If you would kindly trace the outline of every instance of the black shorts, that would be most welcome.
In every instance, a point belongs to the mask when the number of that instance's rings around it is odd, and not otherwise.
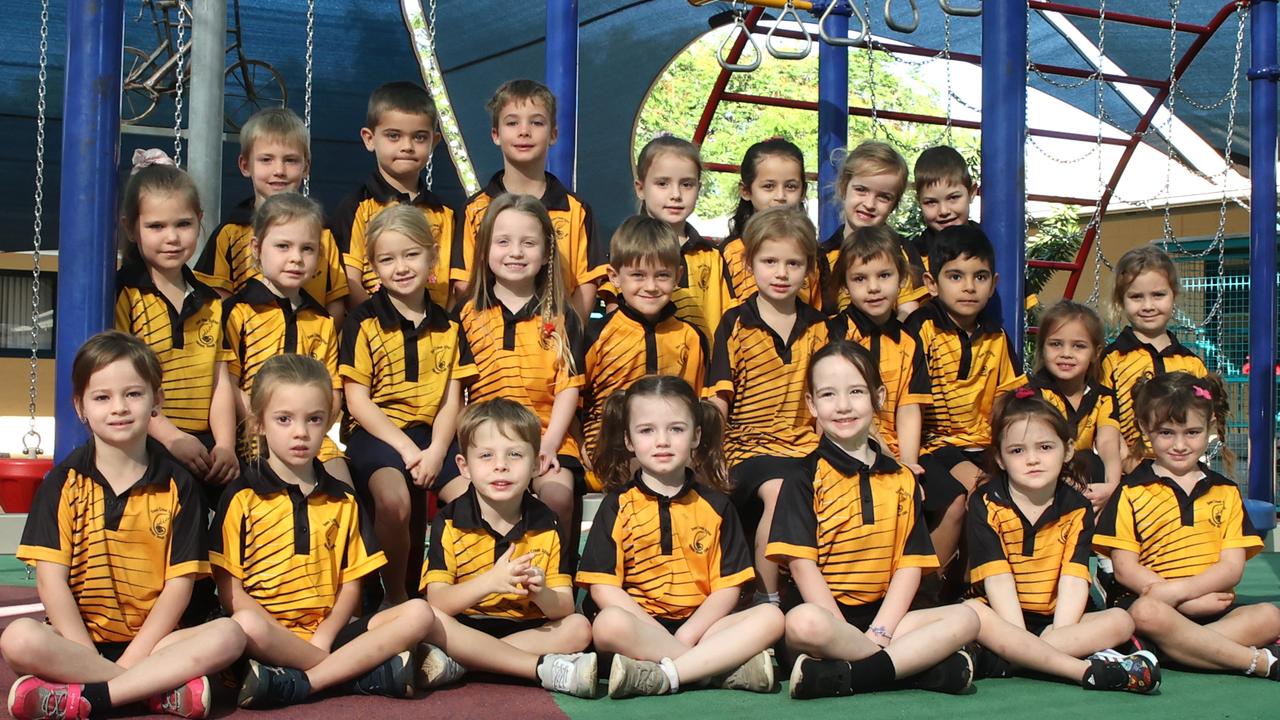
[[[346,453],[357,488],[367,497],[369,480],[376,471],[385,468],[397,469],[407,482],[411,482],[410,475],[404,464],[399,452],[360,426],[352,431],[348,440]],[[449,448],[435,483],[427,489],[433,489],[459,475],[456,463],[456,443]],[[402,429],[419,448],[428,448],[432,439],[432,428],[428,425],[417,425]]]
[[[125,642],[102,642],[94,644],[95,650],[105,659],[113,663],[117,662],[131,643]]]
[[[331,652],[335,651],[367,632],[372,615],[365,615],[351,621],[338,632],[330,649]]]
[[[970,462],[979,468],[983,467],[982,461],[983,451],[946,446],[937,449],[920,457],[919,462],[926,472],[920,480],[925,496],[923,510],[930,515],[944,512],[957,498],[964,497],[967,493],[965,486],[955,478],[952,472],[953,468],[965,462]]]
[[[738,463],[729,469],[729,480],[732,487],[730,498],[738,512],[748,539],[752,537],[763,513],[763,504],[757,493],[763,484],[773,479],[802,478],[804,471],[803,458],[786,458],[770,456],[757,456]]]
[[[482,632],[490,636],[501,639],[511,635],[529,630],[535,630],[544,626],[549,622],[547,618],[526,620],[461,614],[454,617],[456,621],[465,626]]]
[[[1027,611],[1022,612],[1025,629],[1030,633],[1034,635],[1039,636],[1052,624],[1054,619],[1052,615]]]
[[[871,603],[860,605],[849,605],[838,603],[839,608],[845,621],[864,633],[870,628],[882,605],[882,600]]]

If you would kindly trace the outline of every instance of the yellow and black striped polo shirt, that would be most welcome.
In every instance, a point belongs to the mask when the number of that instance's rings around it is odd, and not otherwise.
[[[1015,581],[1019,602],[1024,611],[1052,616],[1056,606],[1060,577],[1069,575],[1091,583],[1089,562],[1094,525],[1091,505],[1080,493],[1063,481],[1057,484],[1052,502],[1033,523],[1025,516],[1012,499],[1007,476],[1001,473],[980,486],[969,499],[966,523],[969,555],[969,579],[975,596],[984,597],[984,580],[994,576],[1011,573]]]
[[[575,580],[581,587],[598,584],[623,588],[650,616],[666,619],[683,619],[692,615],[709,595],[719,590],[738,587],[754,578],[751,552],[736,513],[727,496],[696,484],[689,472],[682,488],[672,497],[657,494],[638,475],[626,489],[609,493],[603,500],[593,522]]]
[[[239,291],[248,279],[262,277],[252,250],[253,231],[252,220],[256,200],[251,197],[229,210],[225,221],[214,230],[194,268],[196,274],[205,284],[229,294]],[[348,296],[350,291],[343,268],[342,258],[331,230],[324,227],[320,238],[317,273],[302,286],[305,291],[326,306]]]
[[[401,315],[385,290],[378,289],[371,298],[353,311],[345,321],[340,353],[339,373],[342,379],[369,388],[370,398],[398,428],[432,424],[443,401],[450,380],[464,380],[474,375],[474,366],[460,361],[459,327],[441,307],[427,298],[427,311],[423,320],[416,325]],[[356,421],[349,419],[349,429]]]
[[[1188,495],[1171,479],[1158,475],[1149,459],[1124,477],[1118,490],[1101,514],[1093,541],[1094,549],[1107,556],[1115,549],[1136,552],[1141,565],[1168,580],[1194,576],[1218,562],[1222,549],[1243,548],[1248,559],[1262,550],[1262,540],[1254,531],[1243,504],[1238,486],[1231,480],[1201,465],[1203,476]]]
[[[589,205],[551,173],[546,173],[546,188],[540,200],[549,213],[556,236],[555,245],[567,272],[566,285],[571,291],[584,284],[604,282],[608,269],[608,242],[598,237],[594,214]],[[507,192],[502,181],[504,170],[494,175],[483,189],[468,199],[463,216],[454,233],[450,277],[454,281],[471,282],[478,232],[488,206],[497,197]]]
[[[438,246],[437,262],[429,277],[428,286],[432,300],[445,308],[449,301],[449,270],[451,258],[451,238],[455,231],[456,213],[441,200],[422,185],[414,198],[399,192],[389,184],[379,171],[374,170],[360,188],[342,200],[333,214],[331,225],[344,265],[361,273],[362,286],[367,293],[372,294],[380,287],[380,281],[367,254],[366,230],[369,223],[381,210],[394,204],[407,204],[420,208],[429,222],[434,240]]]
[[[546,333],[536,297],[515,313],[499,302],[487,310],[478,310],[472,300],[457,310],[457,321],[460,327],[460,361],[463,366],[474,366],[474,374],[468,386],[468,402],[473,403],[499,397],[515,400],[538,415],[544,433],[550,420],[556,396],[563,391],[583,387],[582,327],[577,314],[571,310],[562,316],[565,337]],[[572,433],[567,433],[558,454],[579,457],[579,451]],[[567,364],[563,359],[562,344],[572,360]]]
[[[970,449],[987,447],[992,442],[990,419],[994,401],[1000,395],[1025,383],[1025,378],[1014,368],[1011,342],[993,314],[984,310],[972,335],[959,328],[935,298],[926,302],[906,320],[905,326],[918,340],[917,352],[922,353],[929,372],[933,402],[925,407],[922,446],[924,453],[946,446]]]
[[[573,584],[573,553],[561,551],[561,537],[555,514],[528,491],[522,499],[520,520],[506,534],[499,534],[483,519],[476,488],[470,485],[463,495],[449,504],[433,519],[429,546],[420,589],[426,594],[431,583],[459,584],[474,580],[486,573],[513,545],[512,559],[532,553],[531,565],[544,571],[546,588],[571,588]],[[497,617],[520,620],[545,619],[544,611],[527,595],[491,593],[463,613],[467,615]]]
[[[1119,428],[1115,394],[1107,388],[1087,380],[1079,406],[1073,406],[1068,397],[1058,389],[1056,379],[1047,370],[1041,369],[1029,377],[1029,384],[1042,397],[1059,410],[1076,433],[1075,450],[1093,450],[1098,429],[1105,426]]]
[[[725,279],[727,292],[739,301],[743,301],[758,291],[752,268],[745,258],[745,244],[741,238],[734,238],[724,242],[720,249],[724,265],[722,272]],[[807,273],[798,295],[800,299],[813,307],[818,308],[822,307],[821,268],[821,256],[811,271]]]
[[[95,643],[129,643],[139,632],[169,579],[210,574],[205,533],[207,513],[197,482],[157,441],[147,439],[148,468],[143,476],[119,496],[96,468],[94,441],[81,445],[47,475],[36,492],[15,556],[31,565],[44,561],[70,568],[68,582],[89,635]]]
[[[779,495],[766,550],[767,558],[783,564],[795,559],[815,561],[837,603],[860,607],[883,599],[895,571],[916,566],[928,571],[939,566],[922,514],[922,499],[913,473],[882,453],[872,440],[876,456],[870,468],[824,437],[815,451],[806,460],[805,476],[786,478]]]
[[[1181,343],[1172,333],[1168,333],[1171,344],[1162,350],[1158,350],[1138,338],[1131,327],[1126,327],[1113,342],[1103,350],[1101,383],[1115,392],[1119,424],[1124,441],[1131,448],[1137,447],[1141,439],[1141,429],[1134,415],[1134,403],[1133,392],[1139,380],[1175,371],[1187,372],[1197,377],[1205,377],[1208,371],[1202,359]]]
[[[845,226],[841,225],[829,238],[819,244],[819,257],[822,273],[822,282],[833,285],[835,291],[829,300],[836,304],[832,307],[823,307],[829,314],[835,314],[849,306],[850,300],[845,284],[845,278],[837,278],[831,277],[837,264],[844,239]],[[900,241],[899,245],[902,256],[906,263],[909,271],[907,276],[900,278],[900,285],[896,305],[900,305],[910,302],[922,302],[930,296],[928,289],[913,275],[923,264],[915,248],[911,243]]]
[[[881,380],[886,390],[885,400],[876,416],[876,428],[887,449],[894,457],[899,455],[899,447],[896,430],[896,413],[899,406],[912,404],[926,405],[932,402],[929,374],[922,355],[916,352],[916,339],[902,327],[896,316],[891,316],[884,325],[878,325],[867,315],[853,306],[849,306],[827,323],[829,339],[847,339],[867,349],[877,365]]]
[[[209,556],[211,564],[239,580],[247,594],[283,626],[307,640],[332,610],[340,588],[375,571],[387,562],[378,548],[373,527],[359,504],[354,490],[325,472],[319,460],[312,463],[317,483],[306,496],[299,486],[283,481],[265,461],[242,465],[240,475],[224,492],[213,526]]]
[[[116,329],[138,336],[155,352],[161,363],[164,395],[163,412],[182,432],[205,433],[210,430],[209,416],[217,364],[231,360],[231,353],[222,340],[222,302],[216,292],[199,281],[189,269],[182,268],[189,290],[180,309],[174,308],[164,294],[159,291],[145,266],[127,262],[117,274],[117,297],[114,311]]]
[[[281,354],[304,354],[324,363],[333,377],[335,390],[342,389],[338,371],[338,339],[333,320],[319,303],[304,292],[296,309],[287,298],[277,296],[259,280],[249,279],[243,288],[224,303],[224,341],[233,353],[228,368],[241,389],[250,393],[256,373],[269,358]]]
[[[758,307],[759,297],[754,294],[725,314],[716,334],[704,397],[720,396],[730,404],[725,435],[725,455],[730,467],[752,457],[763,456],[798,458],[808,454],[816,447],[818,438],[804,399],[806,374],[810,358],[828,339],[824,316],[811,306],[797,300],[797,315],[790,336],[785,339],[777,335],[761,317]]]
[[[594,453],[602,419],[604,403],[614,392],[625,389],[646,375],[657,374],[683,377],[697,393],[703,385],[707,352],[707,341],[692,323],[676,318],[674,303],[669,303],[655,320],[649,320],[622,302],[615,310],[589,324],[584,346],[584,382],[581,397],[583,441],[583,450],[590,458]],[[595,480],[589,479],[594,490],[600,490]]]

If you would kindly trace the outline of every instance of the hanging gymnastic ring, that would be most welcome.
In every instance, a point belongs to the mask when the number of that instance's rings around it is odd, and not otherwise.
[[[967,17],[976,17],[982,14],[981,0],[979,0],[979,4],[975,7],[955,7],[950,4],[949,0],[939,0],[939,4],[943,12],[954,16]]]
[[[729,72],[752,72],[760,66],[762,59],[760,49],[748,29],[742,15],[736,15],[734,20],[733,27],[725,37],[717,53],[717,60],[722,68]],[[744,33],[749,44],[754,52],[754,60],[744,64],[732,63],[727,60],[725,50],[729,46],[729,42],[734,36],[734,30]]]
[[[787,0],[779,18],[774,22],[766,37],[766,47],[770,55],[777,59],[784,60],[803,60],[811,53],[813,43],[812,38],[805,24],[798,14],[791,0]],[[799,26],[804,36],[804,46],[802,50],[788,51],[775,46],[774,42],[775,34],[781,23],[786,19],[789,14]]]
[[[912,18],[909,23],[901,23],[894,18],[892,11],[893,0],[885,0],[884,9],[884,17],[887,26],[893,30],[901,33],[908,34],[912,33],[919,27],[920,15],[916,0],[908,0]]]
[[[855,46],[861,43],[864,39],[869,38],[869,31],[868,22],[858,6],[856,0],[849,0],[849,5],[853,16],[859,21],[860,29],[855,37],[838,37],[827,34],[825,21],[831,14],[836,6],[844,0],[829,0],[828,5],[820,17],[819,22],[820,38],[830,45],[848,47]]]

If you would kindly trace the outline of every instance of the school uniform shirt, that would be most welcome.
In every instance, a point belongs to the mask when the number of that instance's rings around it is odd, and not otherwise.
[[[678,620],[690,617],[709,595],[719,590],[738,587],[754,578],[751,552],[737,516],[727,496],[697,484],[689,471],[684,484],[671,498],[652,491],[637,474],[628,488],[607,494],[596,513],[576,576],[578,586],[597,584],[623,588],[651,617]]]
[[[758,289],[751,266],[745,259],[745,242],[740,238],[733,238],[725,242],[720,248],[724,266],[722,272],[726,280],[726,291],[740,302],[756,293]],[[799,298],[814,308],[820,308],[822,304],[821,269],[821,260],[807,273],[798,294]]]
[[[945,311],[941,303],[935,299],[926,302],[906,320],[905,325],[918,341],[917,352],[922,354],[928,369],[933,400],[924,410],[922,449],[924,453],[946,446],[968,449],[985,448],[991,444],[991,411],[996,397],[1025,383],[1025,378],[1015,369],[1011,342],[993,313],[983,310],[972,335],[959,328]]]
[[[299,486],[283,481],[265,461],[242,465],[239,477],[226,488],[213,523],[209,557],[211,564],[242,582],[244,591],[284,627],[303,639],[309,639],[332,610],[342,585],[359,580],[387,563],[384,555],[378,547],[372,525],[359,504],[354,490],[325,472],[318,459],[312,465],[318,482],[307,496]]]
[[[606,400],[613,393],[627,388],[646,375],[657,374],[678,376],[686,380],[697,393],[703,386],[708,342],[693,324],[677,317],[674,303],[668,303],[653,321],[626,305],[624,301],[613,311],[589,324],[585,341],[583,372],[584,380],[580,403],[582,411],[583,450],[589,459],[594,455]],[[594,491],[600,491],[599,479],[588,473],[588,483]]]
[[[1074,406],[1065,394],[1058,390],[1056,378],[1044,368],[1030,376],[1028,384],[1043,398],[1059,410],[1076,432],[1075,450],[1080,451],[1093,449],[1097,432],[1102,427],[1120,428],[1117,412],[1115,393],[1099,384],[1087,380],[1079,406]]]
[[[230,294],[240,290],[248,279],[262,277],[252,250],[253,229],[252,219],[255,208],[255,197],[250,197],[230,209],[224,222],[213,231],[194,267],[196,276],[209,286]],[[302,286],[305,291],[326,306],[348,296],[350,291],[343,268],[342,257],[331,229],[325,227],[321,233],[316,273]]]
[[[325,364],[333,378],[333,388],[340,391],[341,383],[338,373],[338,339],[333,320],[322,306],[304,291],[296,309],[287,298],[275,295],[261,280],[251,279],[224,304],[224,341],[232,353],[228,368],[242,390],[250,393],[254,377],[265,362],[276,355],[289,353],[309,356]]]
[[[379,171],[375,170],[368,177],[362,186],[340,202],[333,215],[331,226],[345,266],[360,272],[362,286],[367,293],[372,294],[380,287],[380,281],[368,256],[366,233],[369,222],[384,209],[395,204],[411,205],[421,209],[431,227],[432,237],[438,247],[437,261],[429,276],[428,285],[432,300],[444,308],[449,302],[449,270],[451,259],[451,240],[456,222],[455,212],[423,185],[419,186],[418,194],[412,197],[393,188]]]
[[[1233,481],[1201,464],[1202,477],[1188,495],[1173,480],[1156,474],[1152,461],[1148,460],[1124,477],[1118,490],[1101,514],[1093,541],[1094,549],[1108,557],[1113,550],[1127,550],[1137,554],[1141,565],[1168,580],[1195,576],[1217,562],[1223,549],[1243,548],[1248,559],[1261,552],[1262,544],[1244,510],[1239,488]]]
[[[441,307],[426,297],[426,315],[416,325],[399,313],[386,290],[379,289],[349,315],[344,324],[339,360],[339,374],[344,381],[354,382],[369,389],[370,398],[396,427],[403,429],[419,425],[432,425],[444,399],[450,379],[463,381],[475,375],[474,365],[460,360],[459,327]],[[355,419],[348,419],[348,429],[355,428]]]
[[[783,564],[795,559],[815,561],[837,603],[850,606],[868,605],[883,599],[895,571],[916,566],[925,570],[939,567],[922,514],[922,498],[913,473],[883,453],[873,440],[869,442],[877,455],[869,467],[824,437],[816,450],[805,459],[806,475],[785,479],[779,495],[766,550],[767,559]]]
[[[804,399],[806,373],[811,356],[828,341],[825,317],[817,309],[797,300],[797,314],[790,336],[785,339],[776,334],[760,316],[758,295],[753,295],[726,313],[716,334],[704,397],[722,396],[730,403],[724,443],[727,464],[731,467],[749,458],[760,456],[791,458],[804,457],[816,447],[818,438]]]
[[[474,369],[468,381],[468,401],[472,403],[499,397],[515,400],[538,415],[544,434],[548,426],[557,393],[583,386],[583,330],[577,313],[569,309],[562,317],[563,332],[553,337],[545,331],[536,296],[517,312],[512,312],[500,302],[485,310],[477,309],[474,301],[466,302],[456,313],[456,323],[459,327],[460,365]],[[567,432],[558,454],[580,457],[576,440]]]
[[[89,635],[95,643],[128,643],[138,634],[168,580],[186,576],[202,576],[210,574],[205,531],[207,513],[197,481],[155,440],[148,439],[146,472],[124,493],[117,495],[96,467],[94,440],[80,446],[46,476],[36,492],[15,556],[30,565],[46,562],[69,567],[68,583]]]
[[[521,501],[521,518],[506,534],[497,533],[482,517],[480,501],[474,486],[470,486],[462,496],[445,506],[432,521],[430,542],[420,588],[425,593],[430,583],[461,584],[478,578],[489,570],[514,545],[513,558],[532,553],[531,565],[544,572],[544,586],[551,589],[573,587],[573,553],[563,552],[555,513],[527,491]],[[462,614],[520,620],[538,620],[547,617],[529,595],[491,593]]]
[[[146,266],[135,262],[128,262],[117,272],[117,296],[114,311],[116,329],[132,334],[143,340],[156,354],[161,364],[164,396],[163,413],[180,430],[193,434],[210,432],[209,418],[217,363],[230,361],[232,354],[222,341],[222,301],[216,292],[198,280],[192,271],[184,266],[181,272],[189,288],[181,307],[176,309],[156,286]]]
[[[916,339],[904,329],[896,317],[891,315],[883,325],[878,325],[868,316],[851,304],[827,323],[829,337],[833,340],[844,339],[854,342],[868,350],[879,371],[881,381],[886,389],[885,399],[875,419],[877,431],[887,450],[896,457],[900,454],[896,428],[896,410],[903,405],[927,405],[932,402],[930,376],[922,354],[916,353]]]
[[[1140,379],[1149,379],[1154,376],[1177,371],[1187,372],[1197,377],[1205,377],[1208,372],[1203,360],[1181,343],[1172,333],[1168,333],[1171,345],[1160,351],[1138,338],[1131,327],[1126,327],[1113,342],[1104,349],[1101,364],[1102,372],[1101,383],[1114,391],[1117,403],[1117,412],[1120,428],[1125,441],[1130,448],[1138,447],[1141,437],[1141,431],[1134,414],[1133,390]]]
[[[1000,473],[980,486],[969,498],[966,522],[969,553],[969,581],[977,598],[985,595],[983,583],[989,577],[1012,573],[1021,607],[1025,612],[1052,615],[1056,607],[1059,580],[1064,575],[1091,582],[1089,563],[1094,526],[1091,504],[1083,495],[1064,482],[1058,482],[1051,503],[1034,522],[1029,521],[1012,499],[1007,475]]]
[[[550,216],[555,233],[555,244],[566,272],[566,285],[571,291],[584,284],[603,282],[608,270],[608,243],[598,237],[594,214],[589,205],[551,173],[546,173],[546,186],[541,201]],[[462,219],[454,232],[450,276],[453,281],[471,282],[476,250],[475,246],[481,222],[490,203],[506,191],[503,181],[504,170],[494,175],[483,189],[468,199]]]
[[[832,278],[844,239],[845,228],[842,224],[830,237],[819,243],[819,258],[822,265],[822,277],[824,283],[831,283],[838,289],[833,298],[836,307],[825,308],[830,315],[843,310],[851,303],[845,284],[845,278]],[[926,287],[915,279],[913,272],[901,279],[896,305],[900,305],[910,302],[922,302],[930,296]],[[900,241],[899,246],[901,254],[909,269],[917,271],[923,264],[914,246],[910,242]]]

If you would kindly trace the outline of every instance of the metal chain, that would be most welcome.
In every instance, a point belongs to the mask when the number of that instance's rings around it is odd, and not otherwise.
[[[951,23],[952,17],[950,13],[944,13],[944,41],[941,57],[944,61],[945,71],[945,82],[947,91],[946,120],[943,132],[946,146],[953,145],[953,121],[952,100],[959,100],[953,89],[951,52],[952,46],[952,32]]]
[[[304,123],[309,132],[312,126],[312,108],[313,86],[315,10],[315,0],[307,0],[306,27],[305,74],[304,109]],[[302,195],[309,195],[310,187],[310,173],[303,178],[302,189]]]
[[[427,22],[427,34],[428,40],[434,53],[436,50],[436,20],[437,4],[436,0],[429,0]],[[429,156],[425,168],[425,189],[430,190],[433,183],[433,158]]]
[[[872,13],[869,0],[865,0],[863,4],[865,11],[865,16],[868,20],[865,36],[866,44],[864,51],[867,63],[868,81],[868,90],[871,114],[871,138],[875,139],[879,134],[878,104],[876,93],[876,72],[874,54],[871,41],[870,18],[874,17]],[[857,0],[850,0],[850,6],[853,7],[852,3]]]
[[[1080,163],[1092,157],[1101,150],[1100,145],[1095,145],[1086,150],[1081,156],[1074,158],[1066,158],[1054,154],[1049,151],[1039,143],[1035,136],[1028,133],[1028,144],[1040,154],[1056,163],[1063,165],[1071,165]]]
[[[183,166],[181,157],[183,148],[182,127],[183,105],[183,95],[185,88],[185,60],[184,46],[186,39],[186,21],[190,13],[187,0],[178,0],[177,44],[175,51],[177,56],[175,90],[174,137],[174,164],[179,167]]]
[[[41,253],[43,222],[45,135],[47,102],[49,10],[50,0],[43,0],[41,4],[36,129],[36,151],[33,226],[32,280],[31,285],[30,345],[28,401],[29,425],[22,442],[25,454],[33,458],[42,452],[40,435],[36,429],[37,407],[40,299]]]
[[[1095,95],[1095,106],[1098,119],[1095,130],[1097,187],[1099,200],[1083,233],[1086,235],[1092,230],[1094,234],[1093,238],[1094,260],[1093,287],[1086,301],[1088,305],[1096,307],[1100,298],[1102,269],[1105,264],[1111,270],[1111,265],[1102,250],[1102,206],[1101,199],[1107,191],[1107,181],[1104,176],[1104,155],[1102,148],[1105,112],[1105,94],[1106,82],[1103,76],[1102,67],[1105,60],[1106,28],[1106,0],[1101,0],[1099,7],[1098,34],[1098,58],[1093,76]]]

